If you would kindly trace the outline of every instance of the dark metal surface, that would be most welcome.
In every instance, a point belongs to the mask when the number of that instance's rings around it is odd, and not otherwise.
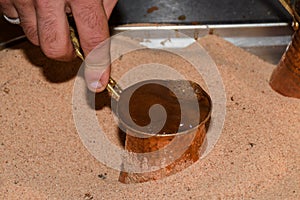
[[[119,0],[117,5],[112,15],[110,22],[111,24],[115,25],[135,23],[161,23],[184,24],[221,24],[244,23],[259,23],[282,22],[286,22],[291,20],[290,16],[281,5],[278,0],[159,0]]]
[[[1,13],[0,14],[0,50],[12,46],[17,43],[25,40],[24,34],[22,28],[18,25],[14,25],[9,23],[5,21]]]
[[[277,26],[282,22],[291,22],[292,20],[288,13],[281,5],[278,0],[179,0],[162,0],[158,1],[150,0],[119,0],[117,5],[114,10],[110,22],[113,28],[112,33],[122,31],[119,29],[125,28],[117,25],[139,23],[159,23],[172,24],[176,25],[176,30],[179,29],[179,25],[189,25],[180,31],[192,37],[196,35],[200,37],[204,35],[213,33],[252,53],[257,55],[271,63],[276,64],[285,50],[287,44],[293,32],[288,24]],[[25,40],[24,34],[21,27],[16,25],[12,25],[4,21],[3,17],[0,17],[0,50]],[[196,24],[200,24],[209,25],[202,28],[192,27]],[[229,24],[237,25],[237,27],[225,27]],[[267,26],[263,23],[272,23]]]

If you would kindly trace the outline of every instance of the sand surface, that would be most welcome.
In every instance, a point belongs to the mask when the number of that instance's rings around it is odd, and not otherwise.
[[[44,57],[38,48],[25,42],[14,49],[7,49],[0,52],[0,190],[0,199],[300,199],[300,100],[283,97],[273,91],[267,84],[274,66],[215,36],[207,36],[199,40],[217,64],[225,86],[227,99],[227,109],[224,127],[217,144],[210,154],[182,172],[158,181],[127,185],[118,182],[119,172],[108,167],[96,160],[83,145],[77,133],[72,114],[72,94],[74,81],[77,71],[81,64],[79,60],[69,64],[52,61]],[[102,100],[96,107],[99,121],[108,133],[110,139],[120,145],[112,117],[107,94],[101,94],[96,97]],[[118,61],[113,68],[112,74],[117,79],[131,66],[147,56],[146,52],[137,52]],[[193,71],[184,70],[182,61],[167,56],[155,55],[155,59],[172,64],[193,80],[200,80]]]

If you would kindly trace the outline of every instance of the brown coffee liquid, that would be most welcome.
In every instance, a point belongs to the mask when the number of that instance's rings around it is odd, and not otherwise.
[[[170,134],[185,131],[197,126],[208,117],[211,107],[211,103],[208,96],[202,88],[197,84],[193,82],[182,80],[170,80],[166,81],[162,80],[148,80],[136,84],[124,90],[122,93],[118,103],[118,117],[126,126],[136,130],[152,134]],[[162,114],[161,110],[154,109],[151,116],[148,114],[151,107],[158,104],[165,109]],[[163,123],[163,128],[155,127]],[[148,126],[146,130],[142,127],[145,127]]]

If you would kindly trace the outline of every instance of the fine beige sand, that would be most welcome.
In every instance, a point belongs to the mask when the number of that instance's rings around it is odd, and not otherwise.
[[[198,161],[184,171],[158,181],[128,185],[118,182],[119,172],[107,167],[95,159],[83,145],[77,133],[72,114],[72,95],[74,80],[81,63],[79,60],[69,63],[62,63],[49,60],[35,47],[27,43],[0,52],[0,164],[0,199],[300,199],[300,100],[283,97],[272,90],[267,83],[274,67],[276,67],[215,36],[207,36],[198,40],[215,61],[221,74],[225,86],[227,99],[227,111],[223,131],[215,147],[205,158]],[[192,70],[184,70],[188,64],[169,55],[151,54],[141,51],[125,56],[114,64],[112,74],[117,79],[133,65],[144,59],[161,61],[174,66],[192,80],[201,81]],[[110,140],[122,146],[117,132],[110,109],[107,105],[110,103],[107,94],[103,93],[97,96],[96,112],[100,123],[107,132]]]

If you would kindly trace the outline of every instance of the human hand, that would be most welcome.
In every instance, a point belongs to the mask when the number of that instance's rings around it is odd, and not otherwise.
[[[20,18],[20,25],[23,29],[26,36],[34,45],[39,45],[46,56],[53,59],[63,61],[69,61],[75,57],[73,45],[72,44],[70,38],[69,26],[66,13],[72,13],[74,18],[79,36],[81,47],[85,55],[87,55],[99,44],[109,38],[109,34],[108,19],[117,1],[118,0],[32,0],[0,0],[1,12],[10,18]],[[96,65],[90,68],[87,66],[85,70],[85,78],[89,89],[96,92],[99,92],[103,90],[107,84],[110,72],[110,62],[104,62],[104,63]],[[109,49],[106,44],[103,57],[109,56]]]

